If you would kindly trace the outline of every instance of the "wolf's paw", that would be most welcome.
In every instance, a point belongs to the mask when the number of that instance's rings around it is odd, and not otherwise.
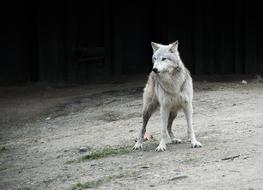
[[[182,140],[180,139],[173,138],[172,141],[172,143],[177,144],[181,144],[182,142]]]
[[[202,147],[202,144],[196,140],[195,141],[191,141],[191,147],[194,148],[198,148]]]
[[[162,151],[165,151],[166,149],[166,144],[164,143],[160,143],[159,146],[154,150],[160,152]]]
[[[143,148],[143,144],[137,141],[133,148],[131,149],[134,150],[142,150]]]

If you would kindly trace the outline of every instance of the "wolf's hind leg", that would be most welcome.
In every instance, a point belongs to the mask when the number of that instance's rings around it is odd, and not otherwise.
[[[142,149],[143,139],[146,131],[146,127],[149,120],[151,116],[156,110],[158,106],[158,104],[157,100],[153,100],[150,102],[151,101],[147,102],[144,103],[143,114],[143,124],[139,132],[138,138],[136,143],[133,148],[133,150]]]
[[[175,137],[172,131],[172,126],[173,122],[177,115],[177,112],[170,112],[170,115],[169,116],[167,130],[168,128],[168,133],[171,139],[172,143],[179,144],[181,143],[181,139],[179,139],[175,138]]]

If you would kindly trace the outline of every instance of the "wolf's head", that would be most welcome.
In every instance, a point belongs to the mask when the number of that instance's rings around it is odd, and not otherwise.
[[[166,45],[159,44],[152,42],[151,43],[153,50],[152,63],[153,61],[153,67],[152,71],[157,74],[160,73],[169,72],[173,72],[176,68],[176,70],[180,69],[181,63],[182,65],[178,50],[178,41],[175,42],[168,45]]]

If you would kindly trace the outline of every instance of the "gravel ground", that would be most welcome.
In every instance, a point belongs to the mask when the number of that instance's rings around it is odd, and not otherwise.
[[[247,84],[243,84],[239,81],[233,82],[208,82],[204,81],[194,82],[194,126],[198,140],[203,144],[202,148],[192,149],[186,139],[186,123],[183,113],[179,113],[173,124],[173,131],[177,137],[183,139],[183,144],[169,144],[165,152],[155,152],[160,136],[160,116],[158,112],[153,115],[147,127],[147,134],[152,135],[153,138],[145,142],[143,151],[132,151],[131,148],[142,124],[141,114],[142,104],[142,90],[146,80],[142,79],[137,81],[112,84],[81,86],[64,86],[30,85],[7,87],[0,87],[0,190],[6,190],[13,189],[28,190],[60,189],[64,190],[92,188],[97,189],[164,189],[205,190],[230,189],[249,190],[263,189],[263,83],[256,80],[247,79]]]

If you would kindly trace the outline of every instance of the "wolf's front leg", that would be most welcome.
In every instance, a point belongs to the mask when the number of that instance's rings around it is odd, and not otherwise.
[[[192,120],[192,111],[193,113],[192,106],[192,102],[186,101],[183,107],[185,116],[186,118],[187,124],[188,130],[187,128],[189,138],[190,138],[191,143],[191,147],[194,148],[202,147],[202,144],[196,140],[196,139],[193,127]]]
[[[161,117],[161,123],[162,127],[161,134],[161,138],[159,146],[156,149],[156,151],[165,151],[166,149],[166,145],[168,137],[169,139],[167,128],[168,120],[170,112],[170,111],[167,107],[163,106],[162,105],[160,109]]]
[[[158,105],[156,101],[157,100],[152,100],[154,101],[144,103],[143,114],[143,124],[139,132],[138,138],[136,143],[133,148],[133,150],[138,150],[143,148],[143,141],[146,130],[146,127],[149,120],[154,111],[156,110]]]

